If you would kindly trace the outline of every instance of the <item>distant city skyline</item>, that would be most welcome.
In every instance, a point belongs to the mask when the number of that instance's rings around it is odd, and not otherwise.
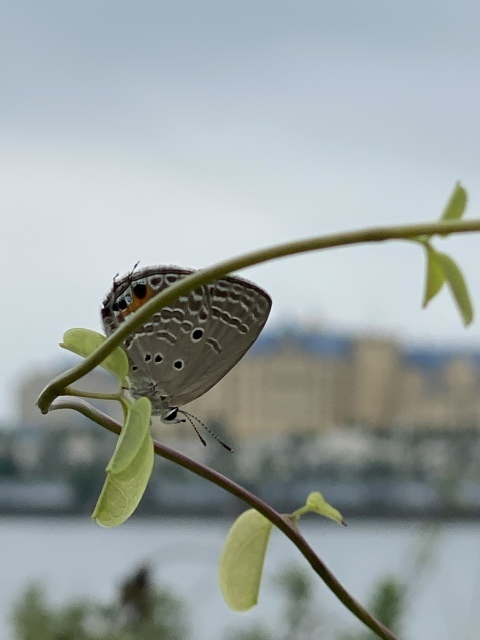
[[[292,434],[320,434],[349,425],[361,425],[382,430],[393,428],[403,431],[411,429],[456,430],[480,427],[480,349],[455,348],[403,343],[392,336],[339,333],[333,329],[323,330],[290,326],[264,332],[244,358],[210,391],[186,406],[187,410],[205,422],[220,423],[228,434],[239,441]],[[35,406],[36,397],[48,382],[59,373],[58,368],[44,366],[41,370],[30,372],[18,385],[16,422],[19,426],[80,424],[86,419],[75,412],[63,411],[44,416],[40,416]],[[113,393],[116,387],[113,378],[100,368],[75,385],[80,388]],[[161,428],[165,437],[187,437],[192,436],[189,425]],[[103,402],[99,408],[121,421],[121,411],[118,403]]]

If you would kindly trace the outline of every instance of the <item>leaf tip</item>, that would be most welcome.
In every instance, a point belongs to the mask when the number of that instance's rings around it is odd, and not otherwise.
[[[468,196],[467,192],[459,180],[454,183],[454,187],[447,203],[443,211],[441,218],[442,221],[461,220],[467,206]]]

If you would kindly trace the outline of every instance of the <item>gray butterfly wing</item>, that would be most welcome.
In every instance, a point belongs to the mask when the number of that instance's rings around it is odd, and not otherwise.
[[[141,391],[145,391],[159,380],[168,382],[175,377],[176,369],[171,370],[174,360],[174,349],[181,334],[189,334],[195,323],[187,317],[190,308],[198,314],[202,308],[196,301],[203,298],[203,293],[193,292],[188,296],[183,296],[171,307],[166,307],[154,315],[133,334],[125,340],[124,345],[130,364],[129,378],[133,387]],[[194,271],[171,266],[147,268],[131,273],[114,283],[113,288],[103,301],[102,312],[102,319],[107,335],[111,334],[129,315],[144,304],[145,299],[157,294]],[[204,310],[200,315],[204,323],[208,313]],[[144,294],[142,299],[138,294]]]
[[[125,346],[130,363],[130,382],[137,395],[150,395],[151,388],[158,388],[165,397],[160,407],[185,404],[202,395],[217,383],[241,358],[255,341],[267,320],[271,306],[271,299],[262,289],[247,281],[237,277],[226,277],[181,297],[170,306],[157,313],[134,334],[125,341]],[[102,317],[107,335],[120,325],[130,312],[143,304],[138,295],[148,289],[150,297],[193,271],[176,267],[150,267],[129,275],[117,282],[103,304]]]
[[[131,364],[129,376],[133,386],[140,389],[156,384],[161,393],[168,398],[168,405],[174,405],[180,389],[182,389],[185,381],[195,369],[202,356],[202,347],[200,343],[206,334],[209,315],[208,310],[208,293],[203,287],[181,297],[170,307],[166,307],[152,316],[151,321],[143,325],[137,333],[129,338],[127,351]]]
[[[205,393],[216,384],[238,363],[255,341],[266,323],[271,307],[271,299],[262,289],[247,281],[237,277],[226,277],[207,285],[209,310],[209,318],[207,324],[207,330],[202,347],[194,363],[186,369],[181,385],[171,399],[173,404],[182,405],[192,401]]]

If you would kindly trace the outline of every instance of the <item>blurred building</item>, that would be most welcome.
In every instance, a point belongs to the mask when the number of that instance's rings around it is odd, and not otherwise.
[[[245,358],[209,392],[189,405],[186,409],[205,422],[218,422],[239,441],[295,433],[323,433],[341,425],[360,425],[382,429],[393,427],[453,429],[480,427],[480,353],[453,351],[422,347],[406,347],[390,336],[342,335],[316,330],[293,330],[265,331]],[[39,425],[42,421],[60,425],[86,419],[74,412],[54,412],[43,418],[34,404],[41,390],[58,372],[31,372],[19,385],[19,422],[23,425]],[[114,392],[114,380],[99,369],[77,384],[78,388],[109,392]],[[164,426],[163,431],[191,439],[191,428],[187,425]],[[120,417],[118,404],[109,402],[99,408],[116,417]]]
[[[390,336],[342,336],[322,332],[294,331],[279,331],[263,334],[249,353],[227,376],[208,393],[190,404],[187,409],[204,420],[222,422],[240,439],[271,434],[325,432],[333,427],[351,424],[379,428],[402,427],[450,429],[480,427],[480,352],[464,352],[421,347],[406,347]]]

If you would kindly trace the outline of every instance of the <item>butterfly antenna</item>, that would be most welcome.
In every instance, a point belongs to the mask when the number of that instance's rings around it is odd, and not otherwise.
[[[186,416],[186,417],[191,425],[195,431],[200,440],[204,446],[208,446],[205,440],[201,435],[192,420],[189,414],[183,411],[178,410],[178,413],[181,413]]]
[[[133,274],[135,270],[140,263],[140,261],[137,261],[134,266],[132,270],[128,273],[128,277],[130,280],[130,285],[131,283],[133,278]],[[119,273],[117,272],[113,278],[113,292],[115,292],[118,286],[117,281],[118,276],[119,278]]]
[[[128,276],[130,283],[130,285],[133,281],[133,276],[134,272],[140,263],[140,261],[137,261],[129,273]]]
[[[202,442],[206,444],[205,442],[194,425],[192,419],[196,420],[220,445],[230,452],[234,452],[232,448],[224,442],[213,432],[198,418],[192,414],[182,410],[179,410],[179,412],[186,416],[194,428]]]

